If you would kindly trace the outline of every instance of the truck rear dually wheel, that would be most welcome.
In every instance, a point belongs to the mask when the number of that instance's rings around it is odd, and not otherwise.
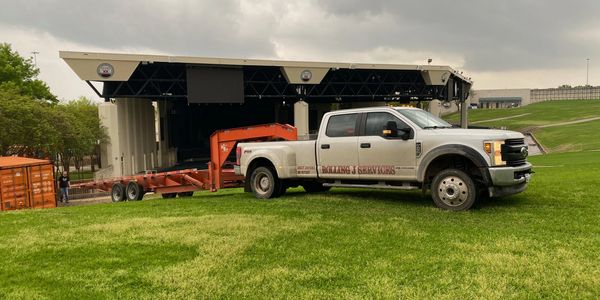
[[[281,181],[277,177],[274,171],[267,167],[258,167],[252,171],[250,179],[250,183],[251,189],[257,199],[265,199],[274,198],[279,196],[281,192]]]
[[[330,187],[323,186],[323,184],[319,182],[308,182],[303,184],[302,185],[302,186],[307,193],[316,193],[329,191],[332,188]]]
[[[435,204],[440,208],[448,210],[459,211],[466,210],[472,207],[476,200],[477,196],[477,189],[474,182],[468,174],[460,170],[454,169],[448,169],[441,171],[434,177],[431,189],[432,197]]]

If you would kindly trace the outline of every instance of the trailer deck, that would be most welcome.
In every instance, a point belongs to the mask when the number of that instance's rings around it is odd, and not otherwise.
[[[297,140],[297,129],[291,125],[274,123],[270,124],[219,130],[213,133],[210,138],[211,159],[206,170],[190,169],[166,172],[157,172],[149,171],[144,174],[134,175],[76,184],[71,188],[88,189],[97,189],[110,192],[113,202],[128,200],[141,200],[145,193],[152,192],[162,194],[164,198],[172,198],[178,196],[189,196],[198,190],[209,190],[213,192],[223,188],[241,187],[244,183],[244,176],[236,175],[233,169],[226,168],[228,158],[238,142],[286,140],[288,141]]]

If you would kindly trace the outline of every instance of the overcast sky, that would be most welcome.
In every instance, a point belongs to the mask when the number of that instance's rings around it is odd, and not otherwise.
[[[589,84],[600,85],[600,1],[516,0],[491,1],[477,0],[466,1],[340,0],[207,0],[187,1],[113,0],[91,1],[80,0],[12,1],[0,0],[0,42],[8,42],[24,56],[31,56],[31,52],[38,51],[37,63],[41,70],[40,78],[48,82],[53,92],[63,99],[71,99],[83,95],[97,98],[88,86],[78,78],[58,56],[59,50],[154,54],[330,61],[425,64],[428,57],[436,64],[449,65],[465,72],[475,81],[475,89],[528,87],[532,88],[555,87],[561,84],[582,85],[586,79],[586,58],[590,59]]]

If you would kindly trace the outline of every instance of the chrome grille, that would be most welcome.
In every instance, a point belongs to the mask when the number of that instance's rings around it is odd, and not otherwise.
[[[525,145],[525,143],[524,138],[518,138],[516,139],[509,139],[505,140],[505,145]]]
[[[501,149],[502,158],[508,166],[518,166],[525,165],[528,152],[525,152],[522,150],[523,148],[528,149],[523,138],[518,138],[516,139],[507,139]]]

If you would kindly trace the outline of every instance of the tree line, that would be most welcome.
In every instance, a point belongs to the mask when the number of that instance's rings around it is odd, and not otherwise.
[[[98,145],[107,140],[107,136],[98,116],[98,106],[91,100],[83,97],[69,101],[59,101],[57,97],[52,94],[46,83],[38,79],[39,70],[33,63],[31,58],[24,58],[11,48],[11,44],[4,43],[0,45],[0,156],[23,156],[37,158],[50,159],[59,162],[67,171],[73,162],[78,169],[85,157],[91,157],[93,162],[96,158]]]

